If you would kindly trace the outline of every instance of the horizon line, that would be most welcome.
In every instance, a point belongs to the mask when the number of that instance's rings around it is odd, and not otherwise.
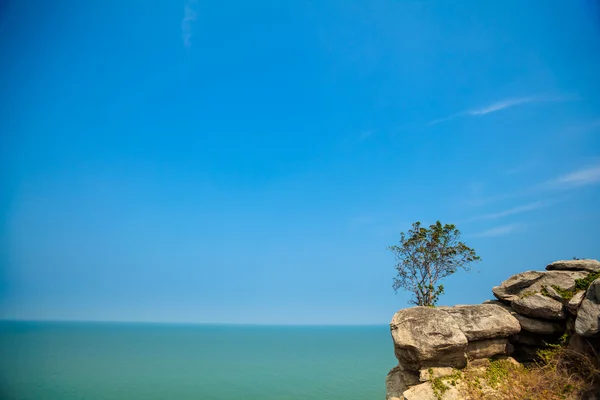
[[[36,319],[0,318],[0,323],[7,322],[55,323],[86,323],[109,324],[132,324],[155,325],[184,325],[207,326],[239,326],[270,327],[365,327],[386,326],[390,323],[376,323],[354,324],[350,323],[338,324],[325,324],[309,323],[305,324],[291,323],[257,323],[235,322],[197,322],[175,321],[146,321],[124,320],[90,320],[68,319]]]

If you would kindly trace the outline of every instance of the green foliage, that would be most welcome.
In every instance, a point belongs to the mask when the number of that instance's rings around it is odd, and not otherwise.
[[[589,393],[593,386],[600,378],[599,361],[596,355],[579,353],[567,347],[568,335],[564,335],[557,343],[551,344],[545,349],[541,351],[538,362],[527,365],[515,363],[508,359],[498,360],[490,360],[490,364],[482,372],[481,368],[468,366],[462,372],[462,377],[458,387],[461,397],[473,400],[508,399],[553,400],[573,400],[587,398],[584,394]]]
[[[571,335],[568,330],[563,333],[563,335],[558,339],[558,343],[563,346],[563,347],[568,345],[569,340],[571,336]]]
[[[442,378],[437,378],[431,379],[431,385],[435,396],[437,400],[441,400],[444,394],[449,388],[443,381]]]
[[[402,288],[411,292],[416,296],[409,302],[421,306],[434,306],[444,292],[444,286],[437,283],[442,279],[454,273],[459,269],[469,270],[469,263],[481,261],[475,251],[459,241],[460,231],[452,224],[443,225],[439,221],[428,228],[422,227],[420,222],[415,222],[407,233],[402,232],[399,245],[390,246],[389,250],[394,253],[396,260],[395,267],[398,273],[393,285],[395,291]]]
[[[556,285],[550,286],[566,301],[571,300],[576,293],[580,291],[586,291],[594,280],[600,278],[600,271],[589,273],[585,278],[575,279],[575,288],[571,290],[564,289]],[[541,293],[546,296],[550,296],[546,287],[542,287]],[[525,295],[521,296],[525,298]]]
[[[566,332],[554,343],[544,342],[547,347],[537,351],[537,355],[540,360],[545,364],[547,364],[554,359],[567,347],[570,337],[570,333]]]
[[[600,271],[589,273],[587,277],[575,280],[575,291],[583,290],[587,290],[593,281],[599,278],[600,278]]]
[[[567,290],[560,287],[556,285],[551,285],[552,288],[560,295],[562,299],[567,301],[571,299],[573,296],[575,292],[574,290]],[[547,297],[552,297],[549,292],[547,286],[543,286],[540,291],[541,294]]]
[[[560,287],[556,285],[552,285],[552,287],[563,299],[567,301],[571,299],[575,293],[575,291],[573,290],[567,290]]]
[[[509,375],[511,366],[511,362],[504,360],[495,360],[491,361],[490,365],[487,369],[485,374],[485,378],[488,385],[493,388],[497,388],[499,384],[505,382]]]
[[[445,392],[451,388],[445,383],[448,383],[453,386],[457,385],[463,376],[462,371],[454,369],[451,375],[440,377],[433,378],[434,373],[432,368],[429,368],[428,371],[432,388],[435,396],[437,400],[441,400]]]
[[[529,291],[527,292],[526,292],[520,295],[520,298],[526,298],[533,295],[537,293],[538,292],[533,291]],[[547,292],[546,290],[546,294],[547,296]]]

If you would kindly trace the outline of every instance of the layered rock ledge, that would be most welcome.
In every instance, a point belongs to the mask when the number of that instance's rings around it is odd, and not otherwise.
[[[545,271],[527,271],[511,277],[492,289],[492,293],[497,298],[477,305],[460,305],[449,307],[414,307],[401,310],[394,315],[390,324],[391,334],[398,365],[389,372],[386,380],[387,400],[408,400],[412,399],[437,400],[431,381],[442,376],[446,376],[469,365],[487,365],[493,359],[507,359],[515,363],[525,363],[534,361],[539,350],[559,341],[567,332],[569,339],[568,347],[580,351],[583,343],[600,343],[600,262],[593,260],[569,260],[553,262],[547,266]],[[443,394],[442,399],[462,399],[459,389],[453,388]]]

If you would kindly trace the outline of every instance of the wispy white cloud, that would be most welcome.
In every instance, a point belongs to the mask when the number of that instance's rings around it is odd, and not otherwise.
[[[600,162],[593,165],[561,175],[553,179],[516,190],[512,192],[508,192],[486,197],[477,196],[477,197],[465,200],[465,204],[472,207],[481,206],[504,200],[513,199],[535,195],[540,195],[544,193],[562,191],[574,190],[582,187],[600,184]],[[546,201],[544,205],[550,205]]]
[[[472,116],[474,117],[481,116],[516,106],[531,103],[574,100],[579,97],[574,96],[531,96],[527,97],[521,97],[502,100],[488,105],[468,110],[443,118],[434,120],[429,122],[428,125],[432,125],[451,120],[459,117]]]
[[[548,206],[549,204],[545,202],[541,201],[531,203],[527,204],[518,206],[505,210],[499,212],[486,214],[478,216],[472,218],[472,220],[484,220],[497,219],[513,215],[527,212],[532,211]]]
[[[198,14],[196,10],[197,0],[187,0],[187,1],[184,7],[184,16],[181,23],[182,37],[184,46],[189,50],[192,44],[191,40],[193,36],[193,26]]]
[[[453,115],[447,117],[434,120],[431,121],[426,124],[429,126],[444,122],[454,119],[463,115],[462,112],[461,114],[457,114]]]
[[[596,165],[569,173],[562,175],[551,181],[546,185],[550,188],[559,189],[568,189],[600,183],[600,165]]]
[[[539,99],[535,97],[525,97],[523,98],[518,98],[503,100],[481,108],[470,110],[465,113],[468,115],[475,116],[479,116],[484,115],[495,112],[518,105],[530,103],[538,101],[545,101]]]
[[[478,237],[495,237],[502,236],[513,233],[522,229],[525,226],[522,224],[507,224],[509,225],[504,225],[496,227],[477,233],[471,236]]]

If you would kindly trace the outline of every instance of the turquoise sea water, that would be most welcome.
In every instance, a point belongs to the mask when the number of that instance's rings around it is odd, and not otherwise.
[[[385,398],[385,375],[395,364],[389,329],[385,326],[361,327],[280,327],[91,323],[0,322],[0,398],[4,400],[60,400],[215,399],[257,399],[372,400]]]

